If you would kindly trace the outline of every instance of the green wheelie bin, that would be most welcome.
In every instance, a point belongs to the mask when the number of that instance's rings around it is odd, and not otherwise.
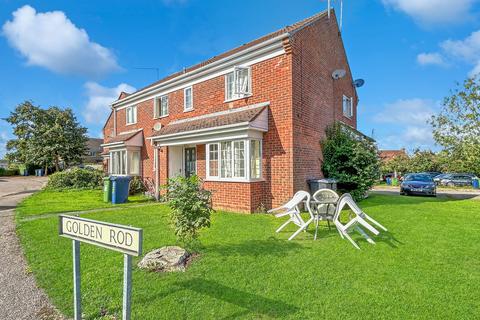
[[[112,182],[110,179],[110,177],[105,177],[103,178],[104,184],[104,199],[103,197],[104,202],[110,202],[112,198]]]

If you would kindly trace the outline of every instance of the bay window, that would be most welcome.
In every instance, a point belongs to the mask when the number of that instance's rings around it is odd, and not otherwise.
[[[235,140],[231,141],[223,141],[216,143],[207,144],[207,179],[216,180],[248,181],[261,178],[261,165],[262,161],[261,146],[261,140]]]
[[[109,163],[110,167],[110,174],[115,175],[140,175],[140,150],[130,150],[126,150],[110,151],[110,159]]]
[[[261,152],[261,141],[257,140],[251,140],[250,143],[250,177],[253,179],[257,179],[261,178],[261,158],[262,160]]]

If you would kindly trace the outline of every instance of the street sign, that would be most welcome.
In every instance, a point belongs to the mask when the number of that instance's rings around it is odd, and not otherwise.
[[[80,241],[124,253],[123,304],[122,320],[129,320],[131,315],[132,265],[132,256],[141,256],[142,250],[143,230],[138,228],[114,224],[82,218],[74,216],[59,215],[59,235],[73,240],[73,264],[74,296],[74,320],[82,320],[81,304],[80,267]]]
[[[59,234],[65,237],[99,246],[124,253],[129,255],[138,256],[141,254],[142,248],[142,229],[108,223],[72,216],[60,215]]]

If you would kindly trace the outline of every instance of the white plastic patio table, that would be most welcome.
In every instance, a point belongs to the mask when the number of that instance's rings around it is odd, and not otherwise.
[[[315,231],[314,240],[316,240],[318,231],[319,223],[320,220],[326,220],[330,230],[329,218],[328,220],[329,215],[333,218],[333,216],[328,213],[331,205],[335,206],[337,202],[338,201],[331,201],[328,199],[323,200],[319,200],[311,199],[310,202],[310,206],[312,209],[315,220]],[[319,210],[319,206],[321,205],[325,205],[327,206],[326,211],[325,213],[320,213]]]

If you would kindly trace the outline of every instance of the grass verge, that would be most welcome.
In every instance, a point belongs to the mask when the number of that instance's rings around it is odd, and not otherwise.
[[[24,218],[30,216],[71,211],[80,211],[94,209],[109,208],[119,206],[126,206],[150,201],[150,199],[141,194],[130,196],[129,197],[127,202],[123,204],[113,204],[103,202],[103,190],[71,190],[59,191],[43,190],[23,200],[16,209],[18,218]]]
[[[361,207],[370,215],[386,226],[390,231],[376,238],[377,245],[370,245],[354,234],[363,250],[355,250],[348,241],[341,239],[335,230],[320,226],[319,240],[313,241],[313,228],[292,241],[285,241],[295,228],[291,227],[277,235],[274,231],[284,220],[267,215],[246,215],[226,213],[213,214],[212,227],[201,234],[202,248],[199,257],[185,273],[159,274],[144,272],[134,267],[132,319],[322,319],[468,319],[480,314],[480,306],[477,294],[480,290],[480,253],[478,243],[480,227],[480,201],[374,195],[361,203]],[[30,266],[40,286],[45,289],[55,305],[67,315],[72,316],[72,278],[71,241],[58,236],[57,217],[32,221],[19,221],[18,232]],[[81,244],[81,251],[83,307],[86,319],[100,319],[104,314],[119,317],[121,313],[122,275],[122,254],[89,245]],[[126,208],[121,210],[88,214],[89,218],[144,228],[144,253],[162,246],[175,244],[175,238],[169,226],[169,208],[159,203],[139,208]]]

